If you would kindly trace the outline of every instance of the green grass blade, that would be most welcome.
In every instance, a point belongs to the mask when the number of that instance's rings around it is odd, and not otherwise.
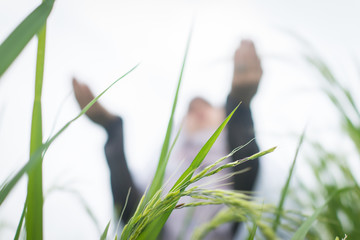
[[[173,120],[177,104],[179,91],[181,84],[187,58],[191,40],[192,31],[190,31],[186,47],[182,65],[178,82],[176,92],[173,103],[170,118],[168,124],[166,133],[161,152],[156,171],[148,192],[147,192],[141,208],[142,209],[146,204],[155,194],[162,186],[166,168],[168,161],[169,157],[169,150],[171,135],[173,127]]]
[[[122,209],[120,216],[118,220],[118,222],[117,226],[115,230],[115,239],[117,239],[117,234],[119,231],[120,226],[123,215],[127,206],[129,197],[131,192],[131,187],[130,187],[127,194],[124,206]]]
[[[172,107],[171,115],[169,120],[165,137],[162,147],[160,156],[155,174],[149,189],[145,194],[143,201],[141,201],[139,206],[136,212],[133,217],[136,217],[136,213],[140,213],[144,208],[149,201],[153,198],[155,194],[162,186],[165,174],[167,164],[170,157],[171,152],[180,132],[179,131],[171,147],[170,146],[170,142],[173,125],[173,120],[177,104],[179,92],[185,67],[190,45],[192,33],[191,29],[188,39],[183,60],[179,78],[175,95]],[[130,233],[130,230],[122,233],[121,239],[127,239]]]
[[[52,137],[38,148],[31,156],[29,160],[13,177],[9,178],[8,182],[3,183],[0,192],[0,205],[2,204],[10,192],[17,183],[26,172],[30,170],[40,161],[41,157],[46,151],[53,142],[55,140],[75,121],[85,113],[100,97],[104,94],[115,84],[120,80],[126,76],[135,69],[138,65],[135,66],[125,74],[116,80],[102,92],[96,97],[86,106],[83,109],[78,115],[68,122]]]
[[[293,172],[296,162],[300,148],[302,145],[304,138],[305,134],[305,130],[304,130],[300,138],[292,164],[290,168],[288,177],[286,182],[282,190],[278,207],[276,212],[276,216],[274,221],[273,224],[273,231],[276,232],[277,228],[280,223],[280,218],[283,210],[283,206],[289,189],[290,183],[293,173]]]
[[[258,226],[256,223],[257,222],[254,222],[252,227],[249,233],[249,235],[247,239],[250,240],[254,240],[255,238],[256,233]]]
[[[319,215],[324,209],[332,199],[334,196],[354,189],[353,187],[348,187],[340,189],[333,194],[327,199],[323,205],[316,209],[316,211],[304,221],[300,227],[295,233],[291,239],[292,240],[303,240],[308,232],[312,226],[314,222],[315,222]]]
[[[234,113],[237,109],[239,104],[229,115],[223,122],[209,139],[204,145],[185,172],[179,178],[170,191],[184,191],[195,170],[198,168],[208,153],[218,137],[229,121]],[[176,201],[173,205],[169,206],[169,210],[161,216],[155,221],[146,228],[138,238],[140,240],[142,239],[147,240],[156,239],[168,218],[175,207],[177,203]]]
[[[54,4],[54,0],[46,0],[41,4],[20,23],[15,29],[0,46],[0,78],[3,74],[24,48],[34,35],[38,33],[42,28],[45,24]]]
[[[27,210],[25,216],[27,239],[43,239],[43,211],[42,166],[42,159],[40,159],[37,165],[32,169],[28,173],[27,205]],[[45,59],[46,28],[46,23],[38,35],[38,46],[36,67],[35,88],[35,93],[32,118],[30,148],[30,156],[43,144],[42,135],[42,112],[41,101],[43,78]]]
[[[131,192],[131,187],[130,187],[127,194],[124,206],[122,210],[119,218],[118,223],[116,230],[117,233],[120,226],[121,221],[124,213],[127,206],[129,197]]]
[[[15,235],[14,240],[18,240],[19,239],[23,224],[24,218],[25,218],[26,206],[27,205],[25,201],[24,207],[19,221],[19,222]]]
[[[172,152],[176,144],[182,130],[182,126],[181,126],[178,131],[176,135],[174,140],[173,141],[166,157],[166,161],[168,161],[170,158]]]
[[[109,221],[100,238],[100,240],[106,240],[108,231],[110,224],[111,221]]]
[[[254,240],[255,238],[258,227],[258,223],[257,222],[261,220],[262,215],[259,215],[257,218],[257,220],[253,220],[252,223],[253,225],[251,229],[249,229],[249,237],[248,235],[247,240]],[[276,234],[275,231],[274,234]]]

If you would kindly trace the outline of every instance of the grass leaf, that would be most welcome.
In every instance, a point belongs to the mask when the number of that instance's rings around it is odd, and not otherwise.
[[[109,221],[100,238],[100,240],[106,240],[108,231],[110,224],[111,221]]]
[[[254,240],[256,235],[256,233],[258,226],[256,223],[257,222],[254,222],[252,227],[250,231],[249,230],[249,235],[247,239],[250,240]]]
[[[37,239],[41,240],[43,237],[43,211],[42,166],[42,155],[40,157],[39,163],[32,169],[28,171],[27,207],[27,210],[25,216],[27,239]],[[43,144],[42,123],[42,110],[41,101],[43,78],[45,59],[46,28],[46,23],[38,35],[38,43],[36,67],[35,86],[35,94],[33,108],[31,131],[30,148],[30,156]]]
[[[32,38],[36,34],[40,31],[45,24],[54,4],[54,0],[45,0],[18,25],[15,29],[5,40],[0,46],[0,78]]]
[[[19,222],[15,235],[14,240],[18,240],[19,239],[23,224],[24,218],[25,218],[26,206],[27,205],[26,202],[25,202],[21,216]]]
[[[155,194],[162,186],[166,168],[170,154],[169,150],[171,135],[173,127],[173,120],[177,104],[179,92],[182,80],[184,70],[191,41],[192,31],[190,31],[186,47],[183,61],[178,82],[176,92],[173,103],[170,118],[168,124],[166,133],[157,167],[153,180],[147,193],[146,194],[145,199],[142,203],[141,210],[145,205]]]
[[[283,210],[283,206],[289,189],[290,183],[295,165],[298,155],[300,148],[302,145],[304,138],[305,134],[305,130],[304,130],[300,138],[292,164],[290,168],[288,177],[286,182],[282,190],[278,207],[276,212],[276,216],[274,221],[273,224],[273,229],[275,233],[280,222],[280,218]]]

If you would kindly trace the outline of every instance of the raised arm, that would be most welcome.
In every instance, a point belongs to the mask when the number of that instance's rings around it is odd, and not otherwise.
[[[226,103],[226,111],[228,115],[241,101],[241,104],[228,124],[228,140],[230,149],[233,149],[241,145],[243,145],[255,138],[253,122],[250,107],[250,102],[256,93],[262,74],[262,70],[259,57],[257,55],[253,42],[249,40],[243,40],[235,53],[234,60],[234,73],[231,90]],[[238,174],[234,176],[234,187],[236,190],[249,191],[253,190],[259,167],[259,161],[256,159],[237,166],[233,171],[238,171],[246,168],[250,168],[250,170],[244,173]],[[234,160],[242,159],[259,151],[259,149],[255,140],[254,140],[248,145],[233,156]]]
[[[108,139],[105,145],[105,153],[110,172],[110,179],[114,205],[118,215],[120,214],[125,204],[129,189],[131,188],[131,192],[123,215],[123,219],[126,223],[130,218],[135,210],[140,199],[140,195],[135,185],[128,167],[125,156],[124,149],[123,122],[121,118],[107,111],[100,103],[96,102],[86,113],[90,120],[101,126],[107,131]],[[81,109],[83,109],[94,97],[88,86],[73,79],[73,87],[76,98]]]

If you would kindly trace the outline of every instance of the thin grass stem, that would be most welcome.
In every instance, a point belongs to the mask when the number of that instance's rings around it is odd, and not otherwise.
[[[43,239],[43,194],[42,171],[42,154],[36,165],[30,170],[28,172],[27,205],[27,210],[25,215],[25,219],[27,239],[32,239],[39,240]],[[41,101],[43,80],[45,59],[46,28],[46,23],[38,35],[38,44],[36,68],[35,87],[35,93],[32,119],[30,149],[30,157],[42,144],[42,110]]]

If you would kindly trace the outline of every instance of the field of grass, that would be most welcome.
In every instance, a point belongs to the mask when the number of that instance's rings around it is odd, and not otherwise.
[[[99,239],[157,239],[165,223],[173,210],[177,208],[192,208],[204,205],[224,205],[224,209],[206,224],[197,228],[193,235],[193,239],[202,239],[213,229],[227,222],[245,222],[248,230],[248,239],[280,239],[285,236],[290,239],[333,239],[347,235],[352,239],[360,239],[359,212],[360,188],[357,183],[354,172],[345,161],[346,157],[339,156],[322,148],[321,143],[311,143],[318,155],[312,161],[313,174],[317,180],[315,189],[311,189],[304,185],[299,186],[298,194],[307,197],[310,201],[301,203],[313,209],[312,214],[307,215],[284,208],[284,203],[290,195],[290,186],[297,157],[306,138],[306,129],[300,138],[287,179],[280,194],[280,202],[276,205],[264,204],[258,199],[240,192],[216,189],[207,189],[196,185],[197,181],[216,174],[224,169],[234,167],[244,162],[269,154],[274,151],[274,147],[228,164],[223,161],[245,146],[241,146],[195,175],[195,173],[235,111],[230,114],[207,141],[188,167],[168,192],[164,191],[163,185],[166,167],[177,138],[172,142],[173,123],[184,70],[191,41],[191,32],[190,34],[183,61],[165,137],[154,178],[148,189],[144,194],[134,215],[121,231],[121,235],[110,236],[109,229],[110,221]],[[35,93],[31,126],[31,133],[29,159],[17,172],[10,176],[1,184],[0,197],[1,206],[19,181],[27,174],[27,195],[17,229],[14,233],[14,239],[43,239],[43,205],[44,201],[42,164],[46,159],[46,152],[53,143],[67,128],[87,111],[92,105],[116,83],[136,69],[137,65],[116,80],[92,101],[76,116],[65,124],[62,128],[46,141],[43,140],[42,127],[42,104],[41,100],[45,60],[46,22],[55,0],[45,0],[21,22],[0,46],[0,78],[34,36],[38,39],[35,85]],[[360,131],[359,122],[360,114],[355,100],[356,94],[341,85],[324,62],[315,54],[315,50],[311,49],[311,55],[307,56],[307,61],[316,68],[325,80],[325,92],[341,115],[344,127],[344,135],[350,138],[360,154]],[[199,201],[182,205],[177,204],[182,197],[190,197]],[[334,168],[339,173],[329,181],[324,180]]]

